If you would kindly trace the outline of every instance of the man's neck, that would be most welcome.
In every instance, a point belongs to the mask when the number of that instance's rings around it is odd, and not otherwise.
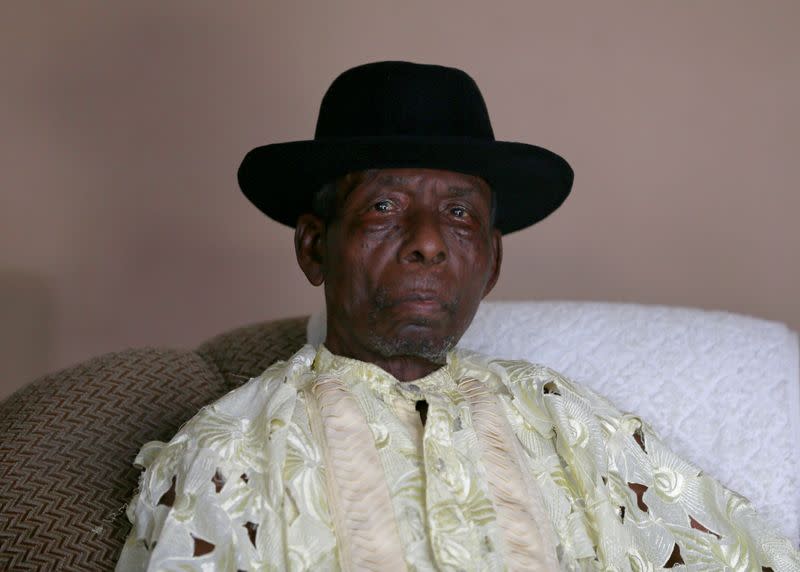
[[[342,343],[339,338],[333,338],[329,335],[325,342],[325,346],[331,353],[365,362],[371,363],[381,368],[400,381],[407,382],[419,379],[442,367],[445,363],[436,363],[418,356],[399,356],[385,357],[355,344]]]

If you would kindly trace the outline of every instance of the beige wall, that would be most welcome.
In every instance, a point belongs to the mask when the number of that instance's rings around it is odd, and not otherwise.
[[[544,145],[566,156],[577,172],[573,195],[561,210],[540,225],[506,239],[506,267],[493,299],[549,298],[628,301],[722,309],[783,321],[800,330],[800,288],[797,168],[800,149],[800,41],[796,32],[800,3],[786,2],[371,2],[320,2],[198,3],[4,2],[0,11],[0,127],[0,396],[42,373],[106,351],[153,344],[187,346],[242,323],[314,311],[323,303],[319,292],[306,284],[293,260],[290,231],[262,217],[238,192],[234,173],[244,152],[259,144],[311,137],[321,94],[337,73],[352,65],[380,59],[404,59],[458,66],[468,71],[482,87],[498,138]]]

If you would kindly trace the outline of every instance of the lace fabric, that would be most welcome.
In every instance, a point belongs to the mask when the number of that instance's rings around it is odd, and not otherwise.
[[[446,366],[417,381],[401,383],[379,367],[306,346],[286,362],[276,363],[265,372],[199,412],[168,443],[145,443],[134,463],[144,469],[139,490],[127,509],[132,525],[117,570],[403,569],[422,570],[650,570],[679,563],[698,570],[800,570],[800,556],[788,541],[763,524],[747,501],[667,450],[647,424],[546,367],[525,362],[498,360],[463,350],[450,352]],[[414,406],[422,398],[429,404],[424,427]]]

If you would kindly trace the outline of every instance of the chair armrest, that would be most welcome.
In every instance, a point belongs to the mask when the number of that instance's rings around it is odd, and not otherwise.
[[[112,570],[129,528],[124,510],[138,483],[138,472],[131,464],[140,446],[151,439],[168,440],[180,425],[223,391],[222,377],[195,352],[144,348],[105,355],[33,382],[0,403],[0,561],[0,569]]]

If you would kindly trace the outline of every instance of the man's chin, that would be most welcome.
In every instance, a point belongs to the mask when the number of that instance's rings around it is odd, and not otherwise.
[[[436,336],[423,332],[416,332],[417,336],[410,332],[405,335],[386,336],[372,333],[369,340],[372,349],[384,358],[401,357],[418,357],[434,363],[442,364],[446,362],[447,353],[457,344],[458,337],[454,335],[444,336]],[[409,329],[414,329],[412,325]]]

